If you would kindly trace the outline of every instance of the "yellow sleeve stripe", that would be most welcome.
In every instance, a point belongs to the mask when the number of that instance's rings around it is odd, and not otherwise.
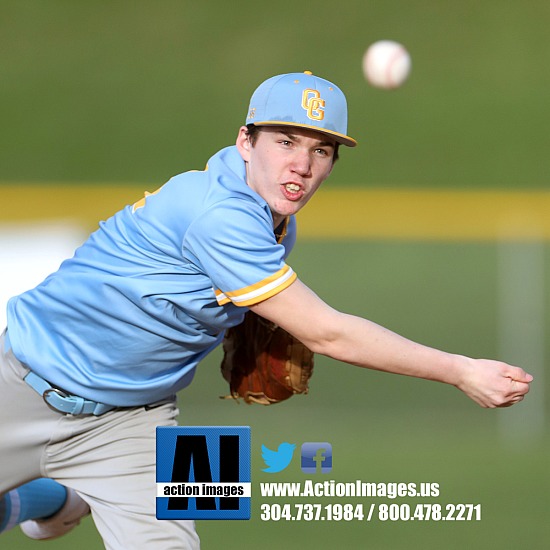
[[[231,302],[238,306],[248,306],[262,301],[274,295],[288,287],[297,278],[297,274],[287,264],[283,268],[273,275],[253,285],[237,291],[224,293],[219,290],[215,290],[216,298],[220,306]]]

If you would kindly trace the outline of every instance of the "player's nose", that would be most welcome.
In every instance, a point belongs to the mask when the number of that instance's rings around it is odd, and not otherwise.
[[[309,151],[297,149],[294,153],[291,160],[291,170],[297,174],[303,177],[310,175],[311,171],[311,157]]]

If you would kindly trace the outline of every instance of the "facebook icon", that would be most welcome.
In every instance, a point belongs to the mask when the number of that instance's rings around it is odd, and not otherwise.
[[[301,448],[301,468],[304,473],[329,473],[332,469],[332,445],[326,442],[305,442]]]

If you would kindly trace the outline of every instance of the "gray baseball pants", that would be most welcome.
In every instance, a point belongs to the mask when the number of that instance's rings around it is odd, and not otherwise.
[[[193,521],[156,520],[155,513],[156,481],[155,427],[176,425],[178,411],[175,401],[165,402],[156,406],[116,409],[101,416],[78,416],[66,415],[51,409],[36,392],[22,380],[29,370],[6,348],[3,334],[0,338],[0,473],[0,495],[37,477],[48,477],[76,490],[91,508],[93,519],[107,550],[123,550],[149,548],[168,550],[196,550],[200,545]]]

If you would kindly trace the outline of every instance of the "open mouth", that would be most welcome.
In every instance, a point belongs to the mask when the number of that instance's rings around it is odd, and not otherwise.
[[[289,200],[295,201],[300,199],[304,195],[304,191],[300,185],[296,183],[287,183],[282,185],[283,195]]]
[[[289,192],[294,193],[299,192],[301,188],[300,187],[298,184],[290,183],[288,184],[286,184],[285,187]]]

